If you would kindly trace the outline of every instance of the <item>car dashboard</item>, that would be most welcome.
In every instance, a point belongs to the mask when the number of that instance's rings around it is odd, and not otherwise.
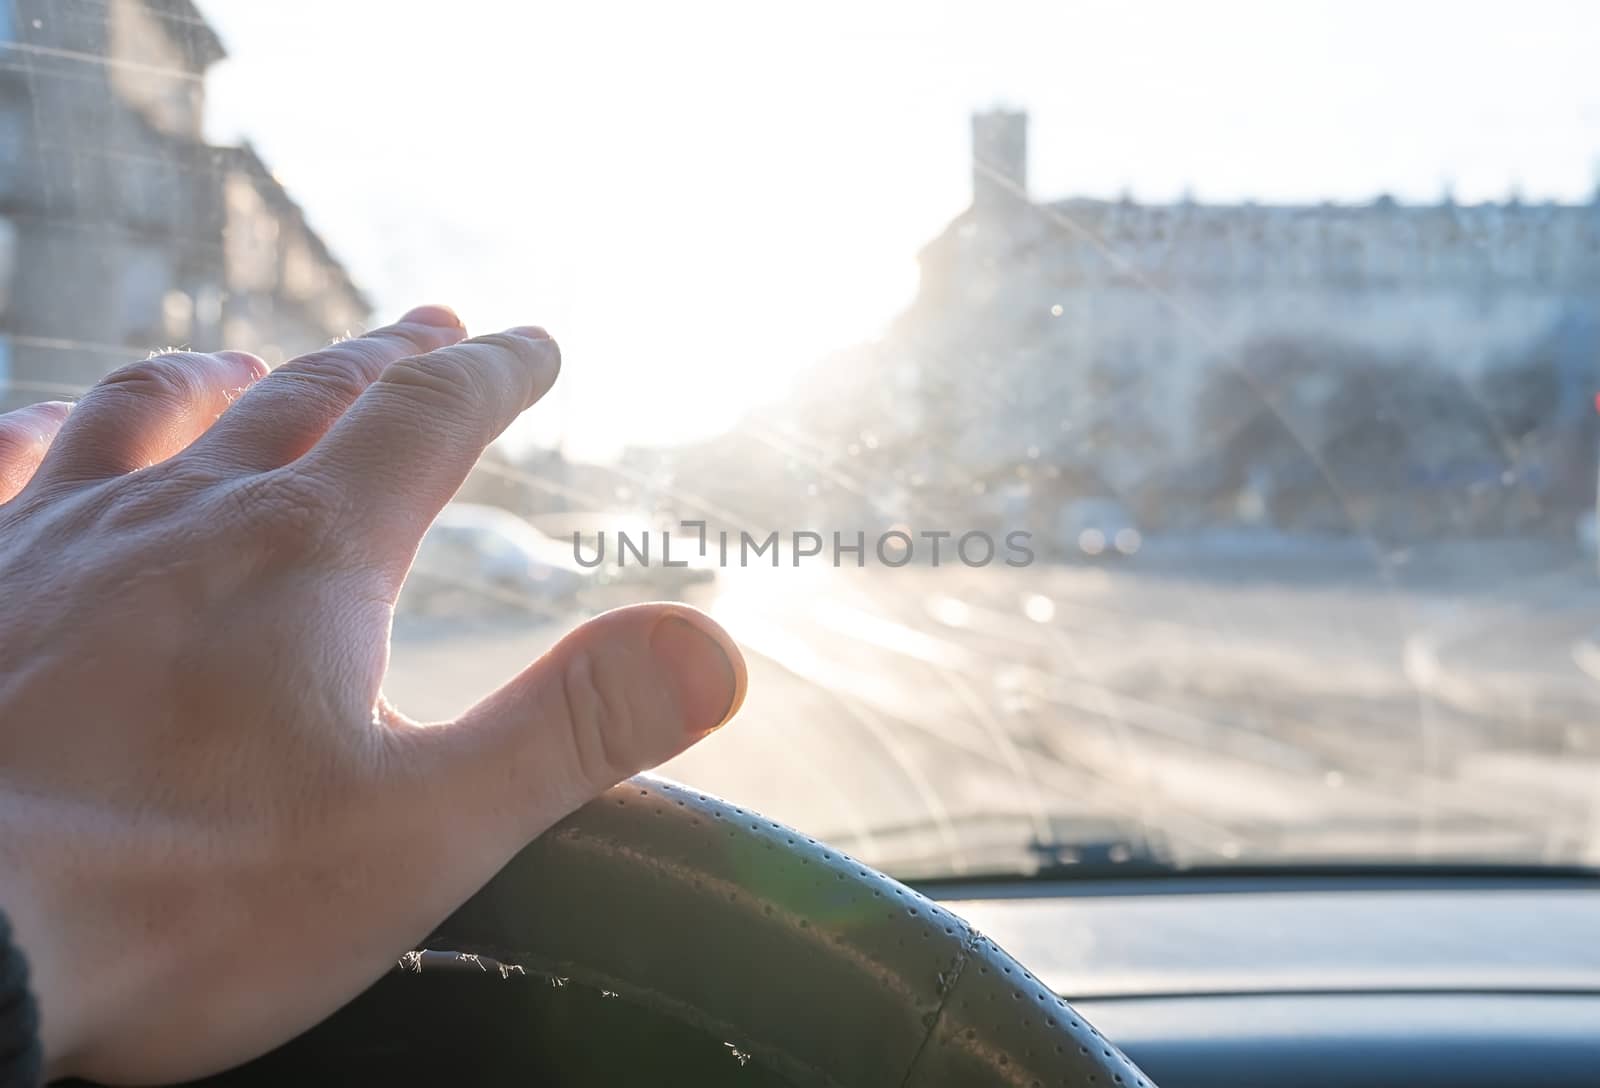
[[[1129,1054],[1163,1088],[1250,1088],[1291,1084],[1303,1088],[1575,1088],[1600,1086],[1600,885],[1593,878],[1184,876],[1120,882],[941,884],[925,888],[1013,953]]]

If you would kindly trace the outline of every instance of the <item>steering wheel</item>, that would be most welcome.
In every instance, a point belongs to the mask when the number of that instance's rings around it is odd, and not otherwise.
[[[616,786],[536,840],[429,938],[427,947],[483,954],[537,972],[589,984],[678,1018],[739,1046],[795,1084],[920,1088],[975,1085],[1148,1087],[1149,1079],[1068,1005],[990,940],[926,897],[814,839],[688,787],[642,776]],[[413,956],[398,969],[426,969],[422,957]]]
[[[725,1041],[742,1062],[752,1057],[784,1083],[845,1088],[970,1088],[974,1086],[1152,1088],[1149,1078],[1069,1006],[990,940],[926,897],[817,840],[686,786],[641,776],[614,787],[542,835],[396,966],[396,973],[466,972],[472,986],[497,987],[496,973],[540,976],[615,997]],[[381,1034],[415,1038],[455,1003],[388,1017]],[[379,1005],[374,994],[403,980],[392,976],[341,1012]]]

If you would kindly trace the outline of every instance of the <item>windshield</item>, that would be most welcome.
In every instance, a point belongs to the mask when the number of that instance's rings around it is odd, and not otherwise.
[[[462,548],[446,564],[455,589],[398,608],[388,695],[423,719],[455,716],[589,614],[629,601],[675,597],[709,610],[743,645],[752,675],[739,720],[663,769],[906,875],[1057,872],[1137,865],[1600,864],[1600,581],[1595,514],[1600,378],[1600,10],[1587,3],[1143,3],[536,5],[214,0],[0,0],[0,387],[6,407],[80,391],[111,367],[164,345],[251,348],[273,364],[437,298],[479,331],[537,319],[563,344],[561,384],[492,449],[441,524],[486,525],[565,576],[536,578],[493,548]]]

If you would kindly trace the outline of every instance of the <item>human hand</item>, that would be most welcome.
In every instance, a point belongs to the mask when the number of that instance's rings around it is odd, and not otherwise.
[[[742,701],[746,671],[732,640],[705,616],[679,605],[632,606],[591,620],[457,721],[426,726],[404,719],[381,698],[393,604],[423,532],[493,438],[555,382],[561,353],[541,329],[526,328],[469,339],[449,309],[421,306],[394,325],[295,360],[273,372],[248,353],[165,354],[114,372],[74,406],[42,405],[0,417],[0,898],[32,967],[48,1073],[125,1083],[185,1079],[239,1063],[293,1037],[358,993],[539,833],[614,782],[669,758],[724,722]]]

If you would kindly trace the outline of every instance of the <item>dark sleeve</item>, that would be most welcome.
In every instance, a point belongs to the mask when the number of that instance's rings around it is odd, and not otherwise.
[[[20,949],[13,943],[10,925],[4,914],[0,911],[0,1088],[36,1088],[42,1076],[42,1057],[38,1035],[37,1009],[28,985],[28,968]]]

